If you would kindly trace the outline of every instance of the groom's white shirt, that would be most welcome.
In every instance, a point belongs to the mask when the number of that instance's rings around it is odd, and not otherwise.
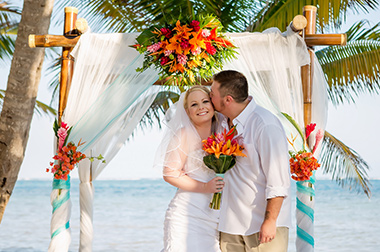
[[[250,235],[259,232],[264,219],[266,207],[266,199],[282,196],[285,196],[277,222],[277,227],[290,227],[291,223],[290,184],[290,174],[287,139],[283,128],[277,117],[267,110],[257,105],[251,96],[250,102],[244,110],[233,120],[233,124],[236,125],[238,135],[242,137],[247,157],[237,157],[236,165],[225,174],[225,186],[223,190],[220,214],[219,231],[231,234],[240,235]],[[226,118],[221,123],[223,127],[228,127]]]

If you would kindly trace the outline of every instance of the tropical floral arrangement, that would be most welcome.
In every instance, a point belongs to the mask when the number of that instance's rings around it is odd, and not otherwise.
[[[224,173],[230,169],[235,165],[236,161],[236,156],[241,156],[245,157],[247,156],[243,153],[244,147],[239,143],[241,139],[234,137],[236,130],[236,126],[233,126],[227,133],[226,128],[222,133],[214,134],[202,141],[203,145],[203,149],[208,155],[204,156],[203,160],[206,166],[211,169],[215,171],[216,175],[220,177],[224,177]],[[214,193],[213,197],[210,203],[210,208],[215,209],[220,209],[221,193]]]
[[[283,113],[288,119],[296,128],[303,141],[303,148],[297,151],[294,145],[297,136],[293,137],[291,134],[291,140],[288,139],[289,144],[293,147],[294,151],[289,151],[290,157],[289,161],[290,165],[291,177],[296,181],[308,181],[313,174],[313,171],[319,169],[320,165],[317,160],[314,156],[316,150],[320,143],[323,138],[324,132],[322,129],[319,129],[316,135],[316,141],[312,151],[307,150],[307,140],[312,132],[316,129],[316,124],[312,123],[306,126],[305,133],[305,137],[298,124],[287,114]]]
[[[54,162],[50,162],[51,169],[47,168],[46,171],[54,173],[54,179],[61,180],[67,180],[69,174],[80,161],[86,158],[86,155],[77,150],[77,148],[85,143],[79,140],[78,144],[71,142],[67,143],[67,140],[72,128],[72,127],[69,128],[67,124],[61,121],[61,126],[59,126],[57,120],[55,120],[53,128],[58,141],[58,146],[57,153],[53,157]],[[101,154],[95,159],[102,160],[105,164],[105,161]],[[93,157],[89,157],[90,161],[94,161]]]
[[[167,24],[164,26],[153,26],[142,32],[137,38],[137,44],[133,46],[139,53],[144,54],[144,59],[143,66],[136,71],[142,72],[152,65],[159,70],[160,80],[169,77],[169,82],[178,80],[185,84],[194,84],[211,77],[214,72],[222,68],[224,60],[230,60],[236,54],[235,47],[221,32],[223,27],[218,19],[212,15],[208,15],[190,20],[177,20],[175,24]]]

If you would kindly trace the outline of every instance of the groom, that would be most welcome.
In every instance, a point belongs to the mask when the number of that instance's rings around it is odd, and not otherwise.
[[[220,244],[222,252],[258,251],[263,252],[287,252],[289,228],[291,223],[290,210],[290,179],[287,142],[284,130],[278,118],[267,110],[257,105],[251,96],[248,96],[248,85],[246,77],[237,71],[229,70],[214,74],[210,95],[215,108],[227,118],[222,125],[229,128],[236,124],[237,134],[243,138],[246,157],[237,157],[236,165],[226,173],[221,205],[219,229],[220,233]]]

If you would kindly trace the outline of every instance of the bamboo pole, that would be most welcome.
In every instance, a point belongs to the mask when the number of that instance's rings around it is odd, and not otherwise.
[[[309,46],[308,50],[310,55],[310,65],[302,66],[301,71],[302,84],[303,88],[304,106],[304,120],[305,126],[311,123],[311,119],[312,107],[312,88],[313,82],[312,78],[314,70],[314,55],[313,48]],[[308,5],[303,7],[303,14],[308,21],[306,26],[304,30],[305,37],[315,34],[316,30],[316,14],[317,8],[314,6]]]
[[[74,59],[69,55],[73,47],[63,47],[62,54],[61,64],[60,85],[59,103],[58,114],[58,121],[60,125],[63,112],[66,106],[67,100],[68,95],[72,78],[74,63]],[[78,35],[75,31],[75,22],[77,18],[78,9],[74,7],[66,7],[65,10],[64,33],[64,37],[73,37]]]

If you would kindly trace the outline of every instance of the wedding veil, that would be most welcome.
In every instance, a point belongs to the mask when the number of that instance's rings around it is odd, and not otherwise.
[[[179,101],[173,104],[166,113],[163,123],[166,127],[162,140],[157,150],[154,165],[155,168],[162,168],[164,176],[178,177],[183,175],[194,171],[200,168],[203,164],[203,155],[206,155],[202,149],[202,140],[186,112],[184,105],[186,91],[180,95]]]

